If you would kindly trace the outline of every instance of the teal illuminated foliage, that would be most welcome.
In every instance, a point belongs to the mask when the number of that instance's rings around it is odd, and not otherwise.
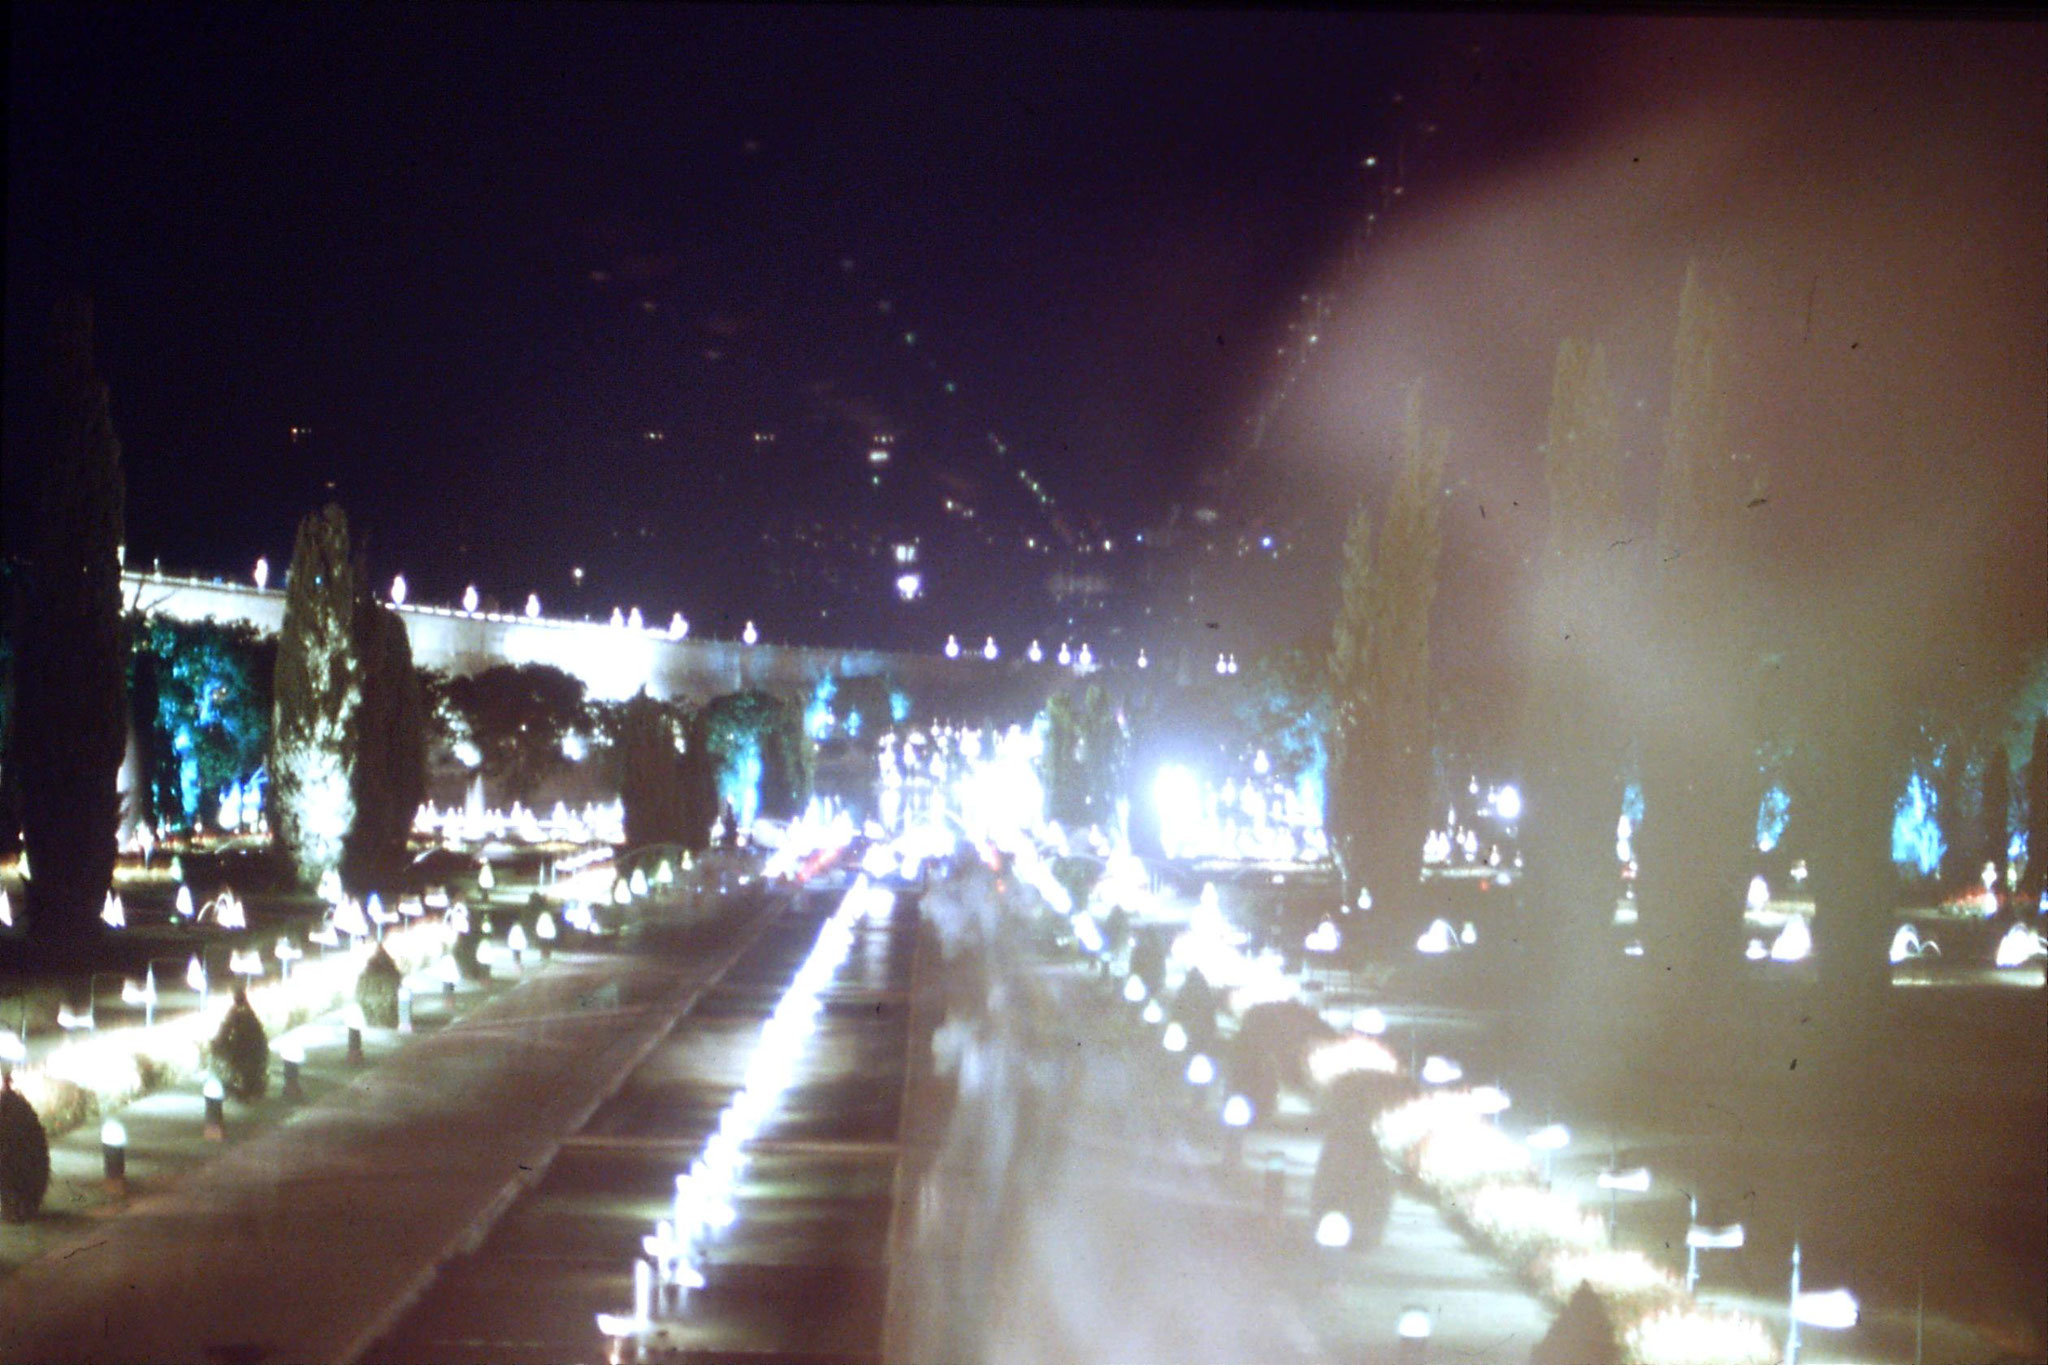
[[[246,783],[262,764],[269,744],[276,642],[245,623],[189,622],[131,612],[128,619],[130,684],[137,699],[136,736],[148,770],[152,815],[159,831],[189,829],[197,821],[216,823],[222,791],[234,783]]]

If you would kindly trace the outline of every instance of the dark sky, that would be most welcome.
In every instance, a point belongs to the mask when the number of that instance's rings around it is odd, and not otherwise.
[[[382,574],[403,568],[422,594],[565,595],[570,563],[592,568],[591,610],[619,601],[763,618],[774,635],[908,639],[952,627],[891,612],[882,578],[872,621],[777,620],[759,533],[794,518],[939,537],[939,494],[962,489],[1009,538],[1058,529],[1015,488],[1017,467],[1040,477],[1068,530],[1121,538],[1210,499],[1237,529],[1277,529],[1299,552],[1260,576],[1211,573],[1196,607],[1254,645],[1326,619],[1334,525],[1381,486],[1397,385],[1424,378],[1454,439],[1445,619],[1464,629],[1510,606],[1530,540],[1474,516],[1483,495],[1535,509],[1549,361],[1564,331],[1607,338],[1639,420],[1631,439],[1653,454],[1678,284],[1688,257],[1715,262],[1745,318],[1776,317],[1824,276],[1823,324],[1854,330],[1874,308],[1919,341],[1883,392],[1973,398],[1970,461],[2037,499],[2041,277],[2041,28],[1471,16],[571,6],[94,9],[16,5],[10,33],[7,406],[17,413],[54,288],[91,292],[131,483],[130,558],[227,574],[288,553],[293,522],[334,487]],[[1789,377],[1767,326],[1750,338],[1762,384],[1742,413],[1777,466],[1795,469],[1828,405]],[[1035,573],[990,559],[963,573],[990,590],[932,610],[1038,631]],[[874,429],[898,431],[904,480],[860,502],[861,458]],[[18,527],[20,423],[7,424],[9,528]],[[1839,400],[1880,425],[1867,387]],[[1928,324],[1945,310],[1956,344],[1943,349]],[[2018,353],[2035,371],[1981,372]]]

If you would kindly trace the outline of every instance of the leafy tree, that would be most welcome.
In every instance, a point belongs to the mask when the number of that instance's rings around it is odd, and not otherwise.
[[[39,422],[36,509],[16,679],[14,756],[21,766],[22,828],[34,875],[28,890],[28,930],[38,952],[53,959],[81,956],[97,938],[99,909],[112,878],[119,807],[115,781],[126,744],[120,568],[125,492],[120,445],[111,424],[108,389],[94,366],[91,304],[70,300],[56,308],[46,409]]]
[[[1090,682],[1080,688],[1055,695],[1048,703],[1042,773],[1049,817],[1069,829],[1111,828],[1115,819],[1117,799],[1123,792],[1129,738],[1117,705],[1102,684]]]
[[[408,633],[401,615],[363,593],[355,605],[353,629],[362,678],[353,785],[354,816],[344,846],[340,867],[344,885],[354,892],[392,891],[402,886],[408,865],[408,843],[413,820],[426,793],[427,709],[421,681],[413,663]]]
[[[273,826],[280,847],[291,857],[300,883],[310,887],[340,862],[343,846],[354,819],[355,723],[362,698],[361,670],[354,642],[355,586],[345,514],[333,504],[301,520],[289,573],[274,676],[274,711],[270,765]]]
[[[1529,854],[1542,970],[1530,974],[1529,983],[1544,1000],[1565,1004],[1595,997],[1565,981],[1570,944],[1591,941],[1610,915],[1617,891],[1613,850],[1629,736],[1609,687],[1613,657],[1630,646],[1620,635],[1629,559],[1615,555],[1632,538],[1626,526],[1622,492],[1624,459],[1617,407],[1601,346],[1567,339],[1558,347],[1544,456],[1551,517],[1532,623],[1531,674],[1518,729],[1526,810],[1520,834]]]
[[[690,747],[697,761],[686,765],[693,812],[702,813],[708,807],[714,819],[720,804],[730,803],[743,817],[750,800],[757,803],[756,815],[784,820],[798,814],[810,797],[813,775],[813,745],[804,729],[801,705],[765,692],[749,691],[721,695],[700,708],[692,726]]]
[[[477,748],[484,777],[517,801],[529,800],[542,781],[563,762],[562,740],[587,722],[584,682],[563,670],[544,664],[497,665],[477,673],[451,678],[441,685],[441,700],[464,738]]]
[[[1320,655],[1320,640],[1306,639],[1286,648],[1269,652],[1254,660],[1246,673],[1246,686],[1236,691],[1235,717],[1252,747],[1266,751],[1274,776],[1290,784],[1327,767],[1325,740],[1331,706],[1329,678]]]
[[[159,828],[189,828],[194,821],[217,822],[220,792],[233,783],[247,781],[263,763],[269,745],[277,642],[244,623],[190,622],[136,612],[127,618],[131,652],[131,691],[135,698],[135,732],[151,781],[151,807]]]
[[[690,825],[683,758],[678,741],[676,718],[672,709],[648,696],[643,690],[619,708],[616,744],[627,847],[674,843],[689,846],[699,842]]]
[[[1420,385],[1409,390],[1403,433],[1403,462],[1382,518],[1375,550],[1369,509],[1361,504],[1346,535],[1340,605],[1328,661],[1332,702],[1325,823],[1350,895],[1366,885],[1383,905],[1397,909],[1416,881],[1427,817],[1431,764],[1428,637],[1440,546],[1438,516],[1446,448],[1445,433],[1424,427]]]

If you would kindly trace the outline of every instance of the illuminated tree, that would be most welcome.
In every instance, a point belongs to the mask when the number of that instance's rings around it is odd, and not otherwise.
[[[119,808],[115,782],[126,742],[120,567],[125,491],[120,446],[110,420],[108,388],[95,369],[91,306],[70,300],[56,309],[48,390],[35,448],[37,492],[16,681],[13,758],[20,764],[23,834],[34,875],[28,889],[28,931],[37,952],[53,960],[86,954],[98,936],[99,910],[111,882]]]
[[[1529,882],[1544,967],[1528,983],[1560,1006],[1593,997],[1565,980],[1570,947],[1602,932],[1617,896],[1615,834],[1630,736],[1610,692],[1614,655],[1630,646],[1621,638],[1628,570],[1636,561],[1624,553],[1630,540],[1623,501],[1623,455],[1617,406],[1600,346],[1567,339],[1558,347],[1544,456],[1551,517],[1532,623],[1531,674],[1519,728],[1525,805],[1520,836],[1529,856]]]
[[[345,514],[333,504],[301,521],[286,585],[284,616],[279,636],[273,688],[274,704],[270,766],[273,828],[302,885],[315,886],[325,872],[338,867],[354,817],[355,724],[363,693],[354,637],[355,590]]]
[[[813,745],[803,726],[803,705],[759,690],[721,695],[700,709],[691,725],[689,784],[692,820],[708,808],[713,819],[722,805],[730,804],[742,822],[752,815],[783,820],[798,814],[810,798],[813,773]]]
[[[1128,741],[1115,701],[1099,683],[1092,683],[1054,696],[1045,708],[1046,730],[1042,776],[1049,817],[1070,829],[1113,828],[1117,798],[1123,794]]]
[[[401,616],[366,593],[358,595],[352,627],[361,673],[361,701],[356,720],[357,739],[352,791],[354,810],[340,865],[344,885],[352,892],[393,891],[402,887],[409,864],[408,843],[414,817],[426,792],[427,718],[423,685],[414,666],[407,629]]]
[[[246,624],[206,620],[189,622],[135,611],[126,620],[133,647],[130,664],[136,741],[144,756],[154,818],[160,829],[188,828],[196,820],[216,822],[222,789],[249,781],[266,758],[272,719],[276,641]]]
[[[1345,543],[1341,596],[1328,662],[1332,708],[1325,824],[1344,876],[1347,899],[1366,886],[1381,905],[1397,912],[1416,883],[1427,822],[1432,756],[1428,641],[1441,539],[1438,521],[1447,439],[1441,429],[1425,429],[1419,384],[1407,393],[1402,463],[1379,526],[1375,548],[1369,512],[1363,505],[1353,517]]]

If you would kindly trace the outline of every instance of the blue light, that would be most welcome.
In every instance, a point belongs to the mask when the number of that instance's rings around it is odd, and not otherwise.
[[[1936,793],[1923,775],[1915,770],[1896,808],[1892,836],[1892,858],[1895,864],[1914,868],[1923,876],[1933,875],[1937,871],[1946,848],[1939,825]]]
[[[1756,833],[1757,849],[1762,852],[1771,852],[1778,846],[1788,822],[1790,801],[1787,793],[1780,786],[1774,785],[1763,795],[1757,814]]]

